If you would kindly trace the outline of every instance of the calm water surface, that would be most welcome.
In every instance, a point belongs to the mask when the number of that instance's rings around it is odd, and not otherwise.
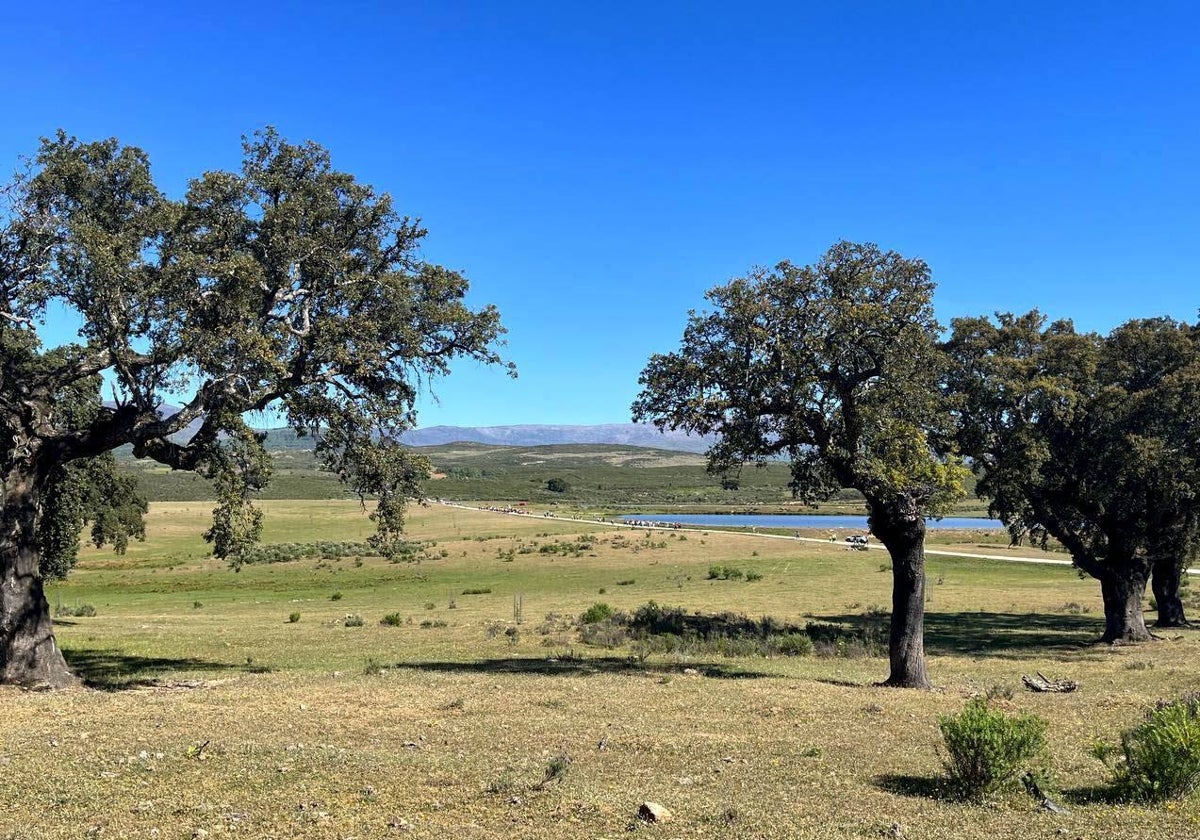
[[[749,527],[794,529],[803,528],[807,529],[816,528],[831,529],[835,528],[867,530],[867,520],[866,516],[836,515],[692,514],[647,513],[620,517],[625,521],[648,521],[705,527]],[[999,520],[962,517],[949,517],[939,520],[928,520],[928,529],[966,529],[1001,530],[1005,527]]]

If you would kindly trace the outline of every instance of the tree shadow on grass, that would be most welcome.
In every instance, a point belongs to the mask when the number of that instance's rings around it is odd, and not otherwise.
[[[600,657],[524,658],[520,657],[489,659],[458,662],[440,661],[416,661],[395,663],[394,667],[422,671],[450,673],[549,675],[642,674],[678,675],[692,670],[705,677],[724,679],[754,679],[775,676],[768,673],[708,663],[697,663],[686,666],[643,662],[631,657],[606,656]]]
[[[887,792],[904,796],[945,801],[959,801],[947,778],[896,774],[882,774],[871,779],[873,785]]]
[[[925,616],[925,651],[933,655],[981,656],[1017,659],[1040,658],[1084,651],[1096,643],[1103,631],[1102,620],[1090,616],[1038,613],[1024,614],[964,611],[960,612],[927,612]],[[873,634],[886,645],[888,630],[888,616],[853,614],[818,616],[819,621],[843,625],[861,634]]]
[[[83,649],[62,651],[70,669],[87,687],[104,691],[116,691],[157,686],[162,675],[182,671],[253,670],[253,666],[239,666],[190,658],[145,657],[127,654],[112,650]]]
[[[1073,806],[1083,806],[1096,804],[1103,805],[1110,805],[1130,804],[1131,800],[1122,790],[1115,785],[1110,784],[1106,785],[1094,785],[1061,790],[1061,797],[1066,804]]]

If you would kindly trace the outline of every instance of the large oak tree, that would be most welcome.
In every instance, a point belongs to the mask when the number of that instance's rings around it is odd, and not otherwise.
[[[797,266],[785,261],[770,269],[759,269],[708,292],[709,311],[692,313],[677,352],[652,356],[641,377],[643,390],[632,408],[635,419],[653,421],[657,426],[719,436],[709,453],[710,471],[719,472],[747,463],[785,456],[791,462],[791,489],[803,501],[816,502],[851,487],[866,497],[870,528],[891,554],[893,578],[889,686],[929,687],[924,654],[924,543],[927,517],[943,514],[960,494],[966,471],[951,451],[952,428],[939,385],[944,367],[931,301],[934,285],[927,264],[872,245],[838,242],[813,266]]]
[[[463,303],[469,284],[460,273],[423,261],[418,247],[425,233],[417,221],[396,214],[390,197],[333,168],[328,153],[315,143],[290,144],[269,129],[246,140],[241,171],[209,171],[192,180],[181,200],[170,199],[155,185],[145,153],[112,140],[85,143],[61,134],[43,142],[33,162],[5,189],[0,239],[0,682],[65,684],[73,680],[54,639],[42,579],[69,570],[82,526],[90,523],[93,542],[118,544],[141,533],[144,503],[114,469],[110,450],[122,446],[176,469],[199,471],[214,479],[219,500],[209,538],[216,554],[233,559],[258,536],[260,519],[250,494],[269,478],[269,457],[243,417],[249,412],[275,411],[299,432],[319,432],[318,454],[352,489],[376,499],[377,549],[385,554],[397,545],[406,498],[414,494],[429,465],[398,446],[399,435],[414,423],[414,400],[427,379],[446,373],[456,356],[496,364],[501,325],[494,307],[472,310]],[[46,324],[79,322],[77,340],[53,348],[44,343]],[[175,414],[162,410],[168,399],[184,403]]]

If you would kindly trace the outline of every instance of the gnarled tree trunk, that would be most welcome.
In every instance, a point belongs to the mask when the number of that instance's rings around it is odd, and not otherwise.
[[[1151,583],[1158,614],[1155,626],[1165,628],[1190,626],[1185,613],[1180,591],[1181,578],[1184,571],[1182,564],[1172,557],[1163,556],[1156,559],[1153,565]]]
[[[925,558],[924,553],[925,524],[923,519],[890,522],[874,514],[871,518],[871,529],[888,550],[891,558],[893,578],[892,609],[889,638],[890,675],[883,685],[895,687],[928,689],[932,687],[927,674],[924,651]]]
[[[1147,570],[1138,567],[1110,571],[1100,580],[1105,613],[1105,633],[1101,640],[1108,643],[1149,641],[1153,638],[1145,624],[1143,612],[1143,601],[1147,580]]]
[[[44,594],[39,562],[37,535],[38,509],[36,492],[29,477],[9,475],[0,499],[0,682],[8,684],[45,685],[56,688],[68,686],[76,681],[55,641],[48,603]]]

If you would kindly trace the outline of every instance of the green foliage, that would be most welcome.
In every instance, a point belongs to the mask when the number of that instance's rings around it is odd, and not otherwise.
[[[862,491],[877,507],[935,516],[961,495],[962,466],[950,449],[951,421],[937,379],[945,366],[938,344],[940,328],[932,312],[933,284],[927,264],[870,245],[838,242],[814,265],[800,267],[786,261],[708,291],[712,311],[692,314],[677,352],[652,356],[639,381],[644,387],[633,406],[633,418],[667,428],[719,436],[711,452],[710,469],[721,476],[745,463],[784,455],[792,462],[791,490],[804,501],[826,500],[848,486]]]
[[[771,646],[774,653],[784,656],[810,656],[814,651],[814,645],[812,640],[806,633],[798,632],[791,632],[770,638]]]
[[[1018,772],[1029,767],[1044,752],[1046,721],[1034,715],[1024,714],[1014,717],[990,708],[986,699],[977,697],[971,700],[960,714],[939,716],[939,725],[947,752],[946,767],[952,786],[963,799],[979,800],[1016,781]]]
[[[1155,709],[1148,712],[1144,721],[1122,734],[1120,748],[1101,744],[1096,747],[1095,754],[1107,763],[1112,762],[1117,790],[1128,798],[1149,801],[1189,798],[1200,786],[1200,694],[1191,694],[1171,702],[1160,702]]]
[[[372,554],[374,547],[369,542],[318,540],[313,542],[295,543],[275,543],[254,545],[246,548],[237,556],[236,561],[239,565],[258,563],[281,563],[316,557],[328,560]],[[428,550],[425,544],[412,541],[393,546],[392,562],[419,562],[428,556]]]
[[[571,485],[564,479],[557,477],[552,477],[546,481],[546,489],[550,492],[561,494],[567,492],[571,489]]]
[[[538,787],[544,787],[551,783],[561,781],[568,773],[572,760],[568,754],[560,753],[549,760],[544,771],[543,779],[539,783]]]
[[[67,605],[59,602],[55,607],[54,613],[55,617],[93,617],[97,615],[97,611],[93,604],[87,603],[81,603],[73,605]]]
[[[700,614],[689,615],[680,607],[663,607],[651,600],[630,614],[613,610],[605,604],[596,604],[580,621],[579,638],[585,644],[611,648],[619,647],[633,641],[640,660],[653,653],[681,655],[717,655],[731,657],[807,656],[814,652],[813,640],[798,627],[779,623],[768,616],[757,620],[738,613]],[[547,633],[553,629],[548,617]]]
[[[934,284],[927,264],[875,246],[838,241],[814,265],[800,266],[784,261],[772,269],[760,268],[706,293],[711,310],[691,313],[677,352],[652,356],[638,379],[643,388],[631,408],[635,421],[651,422],[660,428],[715,435],[718,441],[709,449],[709,470],[726,476],[748,462],[765,463],[778,457],[789,460],[793,495],[807,503],[823,501],[850,487],[862,493],[869,506],[871,528],[893,552],[893,562],[910,564],[924,538],[924,518],[945,514],[962,495],[966,471],[956,451],[952,408],[941,386],[948,363],[932,307]],[[891,685],[928,687],[921,648],[900,632],[893,634]],[[897,626],[918,627],[924,604],[908,596],[922,583],[923,572],[914,567],[913,574],[894,578],[897,602],[909,604],[913,615],[897,616]]]
[[[183,197],[171,200],[156,187],[146,153],[111,140],[84,143],[61,132],[43,141],[28,170],[3,189],[6,213],[0,221],[0,311],[0,459],[11,464],[17,451],[43,451],[47,457],[28,460],[28,486],[38,488],[42,497],[9,495],[9,505],[37,508],[43,522],[18,539],[39,544],[47,577],[60,577],[72,567],[79,531],[90,523],[93,541],[122,549],[129,537],[140,538],[143,507],[127,475],[115,474],[108,451],[128,444],[136,457],[207,477],[218,501],[207,537],[215,554],[237,563],[261,532],[261,515],[252,503],[271,477],[271,458],[243,418],[250,412],[277,411],[297,436],[315,435],[320,462],[359,495],[376,500],[374,552],[392,558],[402,523],[405,499],[417,495],[429,464],[394,442],[413,425],[418,384],[448,373],[455,358],[500,363],[496,349],[503,331],[494,307],[472,310],[463,303],[469,285],[462,275],[421,259],[422,227],[394,210],[390,197],[333,168],[328,152],[315,143],[290,144],[269,128],[244,140],[242,165],[233,171],[210,170],[189,181]],[[57,305],[78,325],[79,342],[45,350],[38,334]],[[177,413],[159,413],[168,396],[188,395]],[[101,404],[100,381],[115,406]]]
[[[948,381],[961,422],[958,439],[979,475],[978,492],[990,500],[992,513],[1005,521],[1015,542],[1029,536],[1043,544],[1052,537],[1068,549],[1076,566],[1111,587],[1106,603],[1109,640],[1149,638],[1139,618],[1125,618],[1128,603],[1139,598],[1156,558],[1175,558],[1175,574],[1200,546],[1200,453],[1196,448],[1195,416],[1200,412],[1200,329],[1168,318],[1129,321],[1106,336],[1077,332],[1069,321],[1051,322],[1034,310],[1022,316],[1001,313],[994,322],[985,318],[956,319],[948,350],[954,361]]]
[[[75,563],[82,529],[90,523],[90,540],[97,548],[110,543],[117,553],[124,553],[130,538],[145,540],[144,516],[148,504],[138,491],[136,479],[118,472],[114,455],[106,452],[94,457],[58,466],[52,471],[43,496],[43,510],[38,535],[38,546],[41,552],[40,569],[44,579],[64,579]]]
[[[580,617],[581,624],[593,624],[605,621],[609,619],[614,615],[614,611],[611,606],[603,602],[597,602],[590,606]]]
[[[288,619],[289,623],[298,623],[301,618],[301,613],[297,611],[292,611],[289,615]]]
[[[347,614],[344,619],[343,624],[346,627],[364,627],[364,621],[360,614]]]
[[[386,615],[381,619],[380,624],[384,626],[395,627],[400,627],[403,623],[403,618],[399,612],[394,612]]]
[[[730,566],[726,566],[714,564],[709,567],[707,574],[707,579],[712,580],[739,580],[747,576],[740,568]],[[761,579],[760,575],[755,579]]]

